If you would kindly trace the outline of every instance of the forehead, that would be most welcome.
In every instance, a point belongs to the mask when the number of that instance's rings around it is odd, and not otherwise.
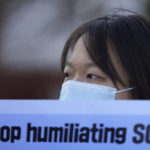
[[[79,64],[88,63],[90,62],[93,63],[93,62],[88,53],[84,45],[83,38],[79,38],[74,47],[72,50],[73,51],[69,54],[68,55],[68,60],[66,61],[71,62],[75,64]]]

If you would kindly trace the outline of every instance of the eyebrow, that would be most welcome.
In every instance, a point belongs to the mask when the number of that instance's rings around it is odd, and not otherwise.
[[[89,63],[85,64],[85,67],[89,68],[92,67],[97,67],[97,65],[93,63]]]
[[[97,65],[93,63],[89,62],[90,63],[86,63],[84,66],[87,68],[93,67],[97,67]],[[67,61],[65,65],[65,66],[69,66],[69,67],[73,68],[73,64]]]
[[[73,67],[73,65],[69,62],[67,61],[65,65],[66,66]]]

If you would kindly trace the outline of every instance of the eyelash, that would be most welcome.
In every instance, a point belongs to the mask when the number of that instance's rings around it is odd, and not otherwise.
[[[67,72],[65,73],[64,74],[64,78],[67,78],[71,75]]]
[[[89,79],[102,79],[104,80],[104,78],[93,74],[87,74],[87,76],[85,76]],[[70,73],[66,72],[64,74],[64,79],[68,78],[72,75]],[[93,77],[94,75],[94,78]]]
[[[95,79],[102,78],[98,76],[93,74],[89,74],[88,73],[87,78],[94,79]],[[94,78],[91,77],[94,76]]]

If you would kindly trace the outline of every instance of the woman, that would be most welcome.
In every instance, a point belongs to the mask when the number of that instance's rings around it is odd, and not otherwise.
[[[65,45],[62,55],[62,70],[64,73],[64,85],[63,83],[60,99],[150,99],[150,20],[140,15],[135,14],[126,16],[120,15],[110,15],[93,20],[86,23],[78,27],[71,35]]]

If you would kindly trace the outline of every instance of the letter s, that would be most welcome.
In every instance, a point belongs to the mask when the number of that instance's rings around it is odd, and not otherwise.
[[[138,124],[134,126],[134,131],[139,137],[138,139],[135,135],[133,138],[133,142],[139,144],[137,143],[142,143],[144,139],[144,136],[142,132],[140,131],[142,130],[146,129],[145,128],[143,124]]]

